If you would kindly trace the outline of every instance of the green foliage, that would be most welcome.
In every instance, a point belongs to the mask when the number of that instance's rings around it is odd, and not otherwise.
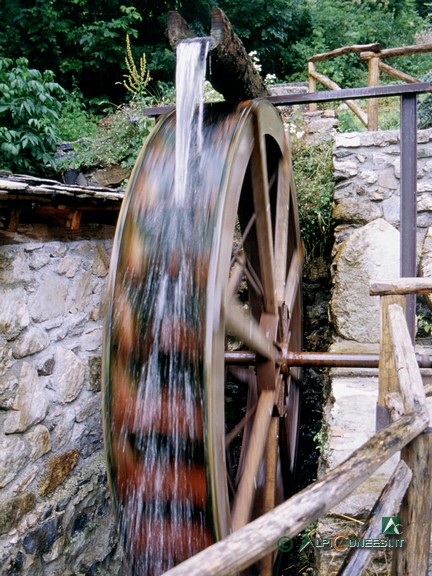
[[[131,99],[128,103],[117,106],[114,111],[95,124],[95,119],[85,111],[81,102],[72,96],[68,99],[69,112],[62,116],[62,135],[65,140],[73,140],[70,125],[76,110],[77,114],[76,126],[78,131],[75,135],[77,139],[73,144],[74,151],[72,156],[67,156],[60,161],[59,169],[69,168],[82,169],[98,166],[104,167],[112,165],[133,166],[144,141],[154,124],[154,120],[142,114],[142,110],[147,107],[169,105],[174,103],[175,99],[174,89],[169,85],[159,82],[153,87],[153,93],[141,94]]]
[[[133,166],[140,149],[153,124],[153,120],[141,114],[141,106],[132,100],[131,104],[118,106],[115,113],[108,116],[98,123],[96,131],[92,136],[84,137],[73,143],[74,152],[71,158],[67,157],[61,160],[59,168],[63,169],[67,167],[82,169],[98,166],[102,167],[112,165]]]
[[[377,42],[386,47],[395,47],[415,43],[415,33],[425,26],[415,9],[414,0],[306,0],[309,6],[312,22],[312,36],[299,42],[296,47],[304,61],[314,54],[325,52],[344,46]],[[357,54],[349,54],[336,59],[320,62],[317,68],[343,87],[367,85],[367,64],[361,63]],[[413,58],[398,59],[398,68],[415,76],[419,74],[426,64],[424,59],[415,57]]]
[[[422,101],[418,109],[418,127],[421,129],[432,128],[432,94],[428,94]],[[423,81],[428,82],[432,84],[432,70],[427,73],[423,79]]]
[[[68,93],[63,103],[61,113],[57,125],[57,135],[61,141],[65,142],[78,140],[80,138],[95,135],[97,130],[97,119],[86,110],[82,94],[76,89],[70,93]]]
[[[397,46],[414,43],[414,34],[427,29],[432,10],[430,0],[250,0],[247,4],[242,0],[136,0],[130,5],[121,0],[2,0],[2,18],[0,22],[0,55],[15,59],[24,55],[36,69],[51,69],[62,86],[72,91],[75,81],[87,100],[99,97],[119,104],[124,96],[123,90],[111,79],[118,78],[126,71],[123,54],[123,40],[126,34],[135,39],[132,55],[137,63],[141,54],[145,53],[155,81],[173,81],[176,56],[169,46],[166,35],[167,15],[169,10],[178,10],[198,35],[207,35],[210,29],[211,9],[217,5],[224,10],[244,44],[248,52],[255,50],[261,62],[263,75],[274,74],[281,79],[304,79],[306,75],[306,60],[313,54],[356,43],[380,42],[385,46]],[[360,64],[357,56],[348,55],[336,60],[319,63],[320,70],[344,86],[364,85],[366,81],[366,64]],[[429,55],[399,60],[403,70],[417,77],[425,75]]]
[[[306,145],[302,139],[293,138],[293,168],[296,185],[301,233],[305,246],[307,259],[317,256],[321,256],[328,244],[332,239],[333,226],[331,201],[333,189],[332,174],[332,141],[330,140],[312,146]]]
[[[119,0],[107,0],[101,3],[94,0],[35,0],[31,2],[24,0],[4,0],[5,6],[0,23],[0,55],[15,58],[24,56],[38,69],[48,68],[54,71],[61,84],[71,90],[75,81],[88,98],[103,94],[114,95],[115,89],[111,78],[120,76],[123,59],[123,40],[126,34],[136,37],[138,33],[137,29],[142,18],[139,12],[132,6],[124,6]]]
[[[421,315],[417,315],[416,317],[417,321],[417,325],[418,333],[419,336],[428,336],[432,335],[432,319],[429,317],[431,316],[427,317]]]
[[[18,59],[15,64],[11,59],[0,59],[0,168],[9,170],[13,172],[42,173],[47,164],[53,164],[53,158],[58,140],[56,132],[61,106],[59,99],[65,92],[61,86],[54,82],[54,74],[50,71],[41,72],[35,69],[28,69],[28,61],[24,58]]]
[[[305,61],[301,59],[296,47],[296,43],[302,41],[307,42],[312,32],[310,13],[307,2],[296,0],[274,0],[270,1],[252,0],[246,3],[242,0],[220,0],[217,5],[224,10],[244,44],[248,52],[256,51],[262,66],[263,77],[270,73],[275,74],[280,78],[286,78],[296,72],[305,71]]]

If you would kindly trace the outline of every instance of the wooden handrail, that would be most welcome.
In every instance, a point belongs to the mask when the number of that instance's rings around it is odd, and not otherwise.
[[[293,538],[349,495],[356,488],[369,477],[386,461],[427,428],[428,417],[425,411],[404,415],[396,422],[379,431],[342,463],[326,474],[324,478],[312,484],[282,504],[236,531],[223,540],[216,543],[166,572],[165,576],[233,576],[276,549],[278,540],[284,536]]]
[[[372,44],[358,45],[353,45],[346,47],[341,47],[325,53],[317,54],[308,59],[308,62],[314,62],[323,61],[335,58],[345,54],[352,53],[367,53],[371,52],[375,53],[381,50],[382,45],[378,43],[370,43]]]
[[[335,58],[350,53],[358,53],[361,61],[368,61],[368,86],[373,87],[379,85],[380,71],[403,82],[414,83],[419,82],[415,78],[383,62],[382,58],[393,58],[403,56],[432,52],[432,44],[428,43],[424,44],[394,48],[382,49],[380,45],[376,43],[368,45],[355,45],[342,47],[328,52],[314,55],[308,61],[308,90],[312,93],[316,92],[317,85],[317,81],[326,87],[335,89],[339,88],[332,80],[325,75],[318,73],[315,67],[315,63]],[[370,130],[378,130],[378,102],[374,100],[368,99],[368,110],[367,114],[357,106],[353,107],[350,103],[346,102],[360,120]],[[309,107],[311,112],[316,111],[317,107],[316,103],[311,103]]]
[[[384,49],[380,51],[376,52],[366,51],[360,53],[360,60],[364,61],[374,57],[385,58],[391,58],[411,55],[423,53],[432,52],[432,44],[428,43],[427,44],[423,44],[393,48]]]

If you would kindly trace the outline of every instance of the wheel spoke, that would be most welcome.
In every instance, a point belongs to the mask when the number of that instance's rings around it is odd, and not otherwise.
[[[231,262],[231,266],[232,266],[243,246],[249,234],[256,219],[256,215],[257,214],[253,213],[247,225],[246,226],[239,243],[236,247],[235,251],[233,253]]]
[[[227,291],[228,299],[233,298],[236,294],[239,285],[241,281],[243,276],[246,263],[246,259],[244,253],[237,255],[234,263],[232,265],[230,276],[227,287]]]
[[[262,461],[267,442],[268,433],[273,411],[275,392],[274,390],[263,390],[259,396],[256,413],[250,437],[242,476],[239,485],[234,503],[232,517],[232,523],[233,531],[245,525],[249,520],[251,516],[257,478],[259,467]]]
[[[288,246],[289,216],[289,209],[290,189],[291,181],[290,177],[292,169],[290,161],[287,152],[289,148],[285,135],[285,152],[284,156],[281,160],[281,168],[282,173],[278,183],[278,188],[275,225],[275,279],[277,299],[280,304],[283,301],[286,276]]]
[[[264,292],[264,310],[268,313],[273,314],[277,314],[277,307],[275,293],[274,270],[274,253],[272,233],[271,213],[270,212],[271,207],[269,193],[266,152],[265,145],[265,141],[261,130],[259,116],[255,114],[254,121],[254,144],[251,161],[251,170],[253,197],[254,206],[256,217],[256,226],[257,244],[261,276]]]
[[[254,318],[248,310],[242,307],[241,303],[235,298],[231,298],[228,303],[226,317],[226,329],[231,335],[239,339],[253,351],[258,353],[269,360],[275,361],[278,354],[278,350],[274,342],[268,339],[264,330]]]
[[[292,317],[298,292],[298,291],[302,276],[303,260],[303,247],[299,246],[298,248],[293,254],[287,276],[285,290],[284,301],[288,309],[289,318]]]
[[[234,439],[244,428],[250,419],[256,412],[256,404],[250,408],[242,418],[226,436],[225,441],[225,447],[227,448]]]

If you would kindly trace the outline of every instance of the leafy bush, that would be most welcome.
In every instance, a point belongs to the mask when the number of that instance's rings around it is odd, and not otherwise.
[[[332,217],[332,208],[331,204],[333,191],[332,170],[332,154],[333,144],[332,140],[325,141],[319,144],[309,146],[305,144],[303,140],[294,138],[292,152],[294,176],[296,185],[300,226],[306,252],[306,259],[322,256],[333,240],[332,234],[334,223]]]
[[[432,94],[428,94],[428,96],[423,100],[419,106],[418,113],[418,127],[421,129],[432,128]],[[432,84],[432,70],[424,76],[423,81],[428,82]]]
[[[54,74],[50,71],[41,72],[35,69],[28,69],[28,61],[24,58],[18,59],[15,64],[9,59],[0,59],[0,168],[9,170],[13,172],[38,173],[43,173],[48,164],[53,165],[53,158],[58,140],[56,131],[61,105],[59,98],[65,94],[64,89],[58,84],[54,82]]]
[[[67,93],[65,100],[63,102],[62,108],[57,127],[57,135],[61,141],[65,142],[74,141],[84,137],[95,135],[97,131],[97,118],[87,111],[82,94],[76,89],[70,93]]]
[[[315,54],[329,51],[344,46],[377,42],[386,47],[393,47],[414,44],[416,31],[424,27],[424,22],[416,12],[413,0],[308,0],[312,22],[312,35],[298,42],[295,47],[304,61]],[[367,65],[359,59],[358,54],[348,54],[335,59],[319,62],[318,70],[332,79],[343,87],[367,85]],[[424,75],[428,54],[426,59],[419,55],[415,57],[398,58],[396,67],[414,76]]]
[[[151,118],[141,115],[142,107],[133,101],[131,103],[118,106],[114,113],[107,116],[98,123],[95,134],[91,136],[82,137],[77,141],[73,143],[73,155],[62,159],[59,165],[60,169],[68,167],[76,169],[88,168],[97,166],[104,167],[112,165],[133,166],[140,149],[154,122]]]

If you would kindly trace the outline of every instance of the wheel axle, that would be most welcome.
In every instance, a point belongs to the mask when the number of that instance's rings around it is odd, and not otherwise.
[[[295,352],[289,351],[276,359],[276,363],[281,367],[281,371],[284,372],[284,368],[288,369],[293,366],[300,367],[309,366],[351,368],[378,368],[379,362],[379,355],[375,354],[318,352]],[[232,352],[225,352],[225,365],[253,365],[260,362],[260,356],[250,351],[234,351]],[[432,368],[432,355],[422,354],[417,354],[416,358],[420,368]]]

